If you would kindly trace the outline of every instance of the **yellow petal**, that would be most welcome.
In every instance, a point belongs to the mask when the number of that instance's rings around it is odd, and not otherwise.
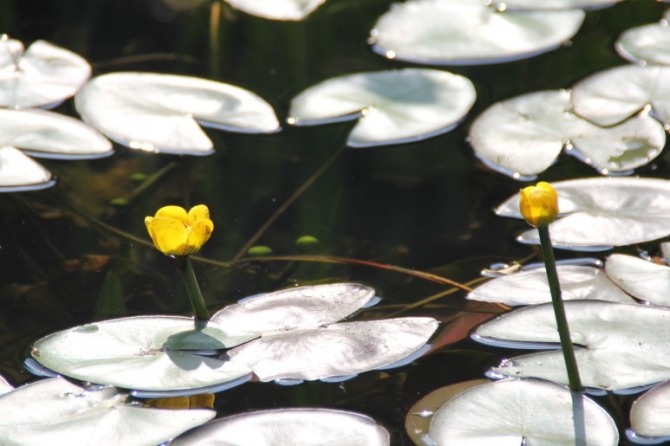
[[[195,221],[190,228],[190,231],[186,245],[186,254],[190,254],[199,251],[202,246],[207,242],[210,237],[213,230],[213,223],[210,219]]]
[[[559,212],[558,207],[558,197],[556,191],[549,183],[544,182],[540,182],[535,186],[530,186],[525,188],[520,191],[520,199],[519,204],[521,213],[526,221],[531,225],[535,227],[545,227],[557,218]]]
[[[172,218],[168,218],[148,217],[145,221],[149,233],[157,249],[167,255],[185,255],[187,241],[189,236],[187,227],[179,220]]]
[[[179,206],[172,205],[168,205],[161,208],[156,212],[155,217],[168,218],[176,219],[181,222],[185,225],[188,224],[188,218],[187,213],[185,209]]]
[[[192,225],[195,221],[204,220],[210,220],[209,208],[205,205],[201,204],[193,207],[189,210],[188,215],[188,223]]]

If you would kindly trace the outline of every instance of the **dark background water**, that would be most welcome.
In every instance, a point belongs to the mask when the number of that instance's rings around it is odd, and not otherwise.
[[[30,343],[47,332],[105,318],[130,314],[188,313],[188,303],[173,261],[123,232],[148,241],[142,220],[164,204],[208,204],[217,229],[201,254],[203,258],[229,262],[265,222],[342,147],[351,122],[311,128],[284,128],[280,134],[260,136],[206,130],[216,145],[215,155],[199,158],[139,153],[117,146],[114,157],[90,161],[41,161],[60,178],[52,190],[0,196],[0,372],[17,385],[32,379],[21,364]],[[477,277],[480,269],[495,261],[509,261],[530,255],[533,249],[514,243],[514,234],[523,224],[493,216],[490,208],[517,191],[522,184],[486,170],[474,158],[466,141],[468,123],[492,102],[535,90],[564,88],[596,70],[625,63],[612,49],[616,36],[629,27],[659,20],[666,6],[650,0],[629,0],[611,8],[589,12],[581,30],[568,46],[529,60],[499,65],[445,68],[467,76],[477,85],[478,101],[462,125],[453,132],[422,142],[383,148],[345,150],[256,242],[272,249],[274,255],[310,254],[360,259],[440,274],[464,282]],[[223,7],[223,17],[213,44],[209,26],[209,5],[185,12],[173,12],[159,0],[3,0],[0,4],[0,30],[27,44],[41,38],[79,53],[91,62],[95,74],[133,70],[196,75],[243,86],[269,100],[283,122],[291,97],[310,85],[339,74],[411,66],[397,61],[388,61],[372,53],[365,41],[376,18],[388,9],[391,0],[330,0],[303,23],[270,22]],[[490,351],[464,340],[394,372],[371,372],[343,384],[308,383],[295,387],[281,387],[271,383],[250,383],[216,396],[220,415],[261,408],[304,405],[348,408],[372,415],[391,430],[395,444],[409,444],[402,427],[407,408],[427,392],[448,383],[480,376],[483,370],[508,352]],[[217,309],[244,296],[294,285],[353,279],[375,287],[385,301],[359,317],[385,316],[449,287],[398,272],[350,263],[260,261],[224,267],[198,262],[196,268],[208,305]],[[461,309],[495,311],[492,307],[471,307],[460,292],[402,314],[429,315],[449,323]],[[564,156],[540,178],[554,180],[596,175],[590,168]],[[134,193],[138,174],[151,175],[167,166],[174,166],[161,179],[122,207],[112,201]],[[651,176],[668,177],[667,153],[640,172]],[[625,427],[627,402],[609,399],[603,403],[621,411],[620,423]],[[295,239],[304,235],[316,236],[320,244],[309,248],[296,247]],[[76,117],[71,100],[56,110]]]

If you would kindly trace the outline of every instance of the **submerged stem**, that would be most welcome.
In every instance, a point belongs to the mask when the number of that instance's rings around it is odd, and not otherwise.
[[[579,392],[584,391],[581,381],[579,373],[564,306],[557,272],[555,259],[548,228],[548,226],[538,228],[547,277],[549,286],[562,350],[566,366],[569,382],[569,386],[571,390]]]
[[[178,266],[181,272],[183,273],[186,285],[187,293],[193,307],[195,314],[196,323],[199,321],[208,321],[210,317],[209,312],[206,307],[204,301],[190,258],[187,256],[177,256]]]

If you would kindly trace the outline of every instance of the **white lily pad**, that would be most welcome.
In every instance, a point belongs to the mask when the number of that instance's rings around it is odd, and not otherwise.
[[[619,438],[616,424],[603,408],[584,395],[573,393],[568,388],[545,381],[524,379],[513,379],[480,385],[467,389],[448,402],[434,414],[429,434],[437,446],[457,445],[462,446],[517,446],[523,444],[538,446],[576,445],[601,446],[617,446]]]
[[[375,297],[375,289],[355,283],[336,283],[323,285],[296,287],[260,295],[226,307],[212,316],[211,321],[231,332],[253,332],[259,336],[264,333],[300,329],[312,329],[337,322],[358,310]]]
[[[12,192],[36,190],[47,188],[52,186],[56,183],[50,172],[41,165],[17,149],[12,147],[0,147],[0,192]]]
[[[312,380],[333,377],[347,376],[387,366],[405,358],[424,346],[440,324],[435,319],[426,317],[411,317],[370,321],[332,324],[321,328],[292,330],[283,332],[274,332],[229,350],[227,354],[232,364],[239,364],[240,368],[248,367],[263,381],[283,379],[295,379]]]
[[[91,75],[91,68],[87,61],[78,55],[70,51],[42,40],[36,40],[23,54],[23,44],[16,39],[0,40],[0,100],[0,106],[15,109],[42,107],[54,107],[75,94]]]
[[[211,410],[171,410],[146,408],[128,405],[127,395],[119,394],[113,387],[85,389],[60,378],[52,378],[23,386],[0,397],[0,443],[4,445],[16,445],[29,446],[94,444],[98,446],[154,446],[170,439],[213,418],[216,413]]]
[[[665,144],[666,136],[662,125],[646,114],[640,114],[615,127],[604,128],[593,124],[571,112],[570,92],[564,90],[534,92],[493,104],[474,120],[469,133],[469,140],[477,156],[490,167],[515,178],[531,179],[551,166],[563,149],[605,174],[630,171],[648,163],[660,154]]]
[[[578,9],[591,10],[599,9],[611,6],[624,0],[544,0],[540,2],[533,0],[495,0],[491,2],[491,0],[486,0],[499,10],[527,10],[531,11],[552,10]]]
[[[620,254],[612,254],[607,258],[606,267],[607,275],[620,287],[639,299],[648,302],[658,305],[670,306],[670,267],[644,260],[640,258],[628,255]]]
[[[409,68],[407,69],[360,73],[336,77],[322,82],[307,89],[292,99],[287,121],[293,125],[317,125],[348,120],[358,120],[348,137],[347,145],[351,147],[365,147],[412,142],[424,139],[450,131],[464,118],[476,99],[476,93],[473,84],[463,76],[443,71],[428,69]]]
[[[502,303],[510,306],[535,304],[547,302],[551,302],[551,296],[547,280],[547,275],[544,268],[536,268],[502,276],[480,285],[468,294],[467,298],[473,300]],[[601,300],[628,303],[636,303],[633,299],[619,288],[608,277],[602,269],[595,267],[575,265],[557,265],[557,269],[563,300],[582,300],[586,299]]]
[[[169,446],[184,446],[189,445],[210,446],[221,445],[223,440],[227,444],[239,446],[269,446],[289,444],[296,446],[312,446],[316,444],[332,446],[383,446],[391,444],[389,432],[370,417],[352,412],[320,408],[289,408],[258,411],[235,415],[212,421],[177,438]]]
[[[666,18],[658,23],[654,23],[631,28],[625,31],[620,35],[615,43],[615,48],[619,55],[632,62],[640,64],[670,65],[670,29]]]
[[[632,441],[644,444],[659,444],[664,442],[670,440],[670,421],[668,416],[670,413],[670,383],[665,383],[654,388],[648,391],[638,398],[633,404],[631,408],[630,415],[631,431],[626,432]],[[639,441],[641,436],[643,441]]]
[[[670,340],[670,308],[597,301],[565,301],[565,308],[573,344],[577,345],[575,353],[582,382],[585,386],[605,390],[620,390],[650,385],[670,379],[670,353],[666,347]],[[474,331],[473,339],[491,345],[532,348],[534,343],[539,348],[546,348],[548,343],[558,347],[559,340],[552,304],[541,304],[512,311],[480,326]],[[542,378],[564,384],[568,382],[563,356],[559,349],[510,358],[491,370],[493,374],[505,376]]]
[[[244,366],[197,354],[192,351],[217,350],[234,346],[253,338],[256,334],[229,333],[223,328],[213,323],[200,330],[195,330],[192,318],[172,316],[139,316],[98,322],[76,327],[51,334],[35,342],[32,351],[32,357],[45,367],[69,377],[101,384],[109,384],[128,389],[163,391],[184,390],[196,390],[239,379],[250,374],[251,370]]]
[[[403,3],[393,4],[390,10],[379,18],[372,30],[370,40],[374,51],[388,58],[425,64],[446,65],[472,65],[505,62],[527,58],[555,49],[576,34],[584,19],[585,13],[581,10],[528,12],[501,12],[493,6],[486,6],[483,1],[461,0],[410,0]]]
[[[285,21],[296,21],[304,19],[327,0],[224,0],[234,7],[249,14],[267,19]]]
[[[659,179],[629,177],[631,178],[591,178],[565,181],[553,183],[559,197],[559,209],[562,215],[548,227],[555,247],[579,250],[598,250],[607,249],[612,246],[621,246],[645,242],[661,238],[670,234],[670,181]],[[508,217],[521,218],[518,194],[515,194],[495,209],[496,214]],[[524,243],[539,243],[539,238],[536,230],[530,230],[519,236],[518,240]]]
[[[608,126],[620,123],[647,107],[651,107],[651,112],[666,126],[670,125],[670,67],[653,66],[623,65],[598,72],[586,78],[574,85],[572,95],[573,110],[578,114],[599,125]]]
[[[241,133],[272,133],[280,130],[279,123],[271,106],[256,94],[236,86],[194,77],[154,73],[120,72],[99,76],[91,80],[75,97],[76,109],[86,122],[113,140],[131,148],[156,152],[192,155],[207,155],[213,152],[213,144],[198,124]]]

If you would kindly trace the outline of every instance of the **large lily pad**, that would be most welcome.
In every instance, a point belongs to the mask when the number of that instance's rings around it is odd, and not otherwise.
[[[480,385],[467,389],[449,401],[434,414],[429,433],[437,446],[457,445],[462,446],[515,446],[526,444],[537,446],[552,446],[563,445],[614,446],[618,444],[618,431],[612,418],[597,404],[582,394],[573,393],[565,387],[541,380],[512,379]]]
[[[370,417],[352,412],[318,408],[290,408],[258,411],[235,415],[216,420],[176,438],[169,446],[184,446],[189,445],[210,446],[221,445],[223,440],[227,444],[242,446],[271,446],[283,444],[298,446],[311,446],[316,444],[332,446],[384,446],[390,444],[390,436],[387,430]]]
[[[496,0],[491,3],[499,10],[522,10],[535,11],[548,10],[583,9],[590,10],[608,7],[620,2],[624,0],[544,0],[540,2],[533,0]]]
[[[127,403],[127,395],[120,394],[113,388],[83,388],[60,378],[53,378],[29,384],[0,396],[0,442],[4,445],[19,445],[26,446],[94,444],[98,446],[154,446],[170,439],[183,432],[206,422],[215,416],[215,410],[173,410],[145,408]]]
[[[388,58],[427,64],[446,65],[469,65],[512,61],[530,57],[555,49],[573,36],[581,26],[585,14],[582,10],[527,12],[500,12],[497,8],[482,1],[460,0],[410,0],[403,3],[395,3],[390,10],[379,18],[372,30],[370,40],[374,51]]]
[[[591,178],[565,181],[553,183],[559,197],[559,209],[562,215],[549,226],[552,241],[556,247],[579,250],[597,250],[607,249],[612,246],[620,246],[649,241],[661,238],[670,234],[670,181],[658,179],[630,177],[632,178]],[[522,218],[519,209],[517,193],[499,206],[495,211],[498,215],[517,218]],[[536,230],[530,230],[519,236],[518,240],[524,243],[539,243],[539,238]]]
[[[630,416],[631,430],[627,431],[628,436],[632,441],[644,444],[659,444],[664,442],[670,440],[670,424],[668,416],[670,409],[669,403],[670,399],[670,383],[665,383],[654,388],[648,391],[636,400],[631,407]]]
[[[153,73],[121,72],[94,77],[77,95],[75,101],[77,110],[85,121],[115,141],[135,149],[166,153],[193,155],[207,155],[213,152],[213,144],[198,124],[243,133],[272,133],[280,130],[279,124],[271,106],[254,93],[232,85],[193,77]]]
[[[513,306],[520,305],[529,305],[547,302],[551,302],[551,296],[547,280],[547,275],[544,268],[535,268],[507,275],[494,279],[479,286],[467,295],[467,299],[489,302],[495,302]],[[558,265],[557,268],[563,300],[582,300],[586,299],[601,300],[629,303],[636,303],[633,299],[619,288],[608,277],[602,269],[595,267],[576,265]]]
[[[670,379],[670,353],[666,347],[670,340],[670,308],[597,301],[566,301],[565,308],[573,343],[579,346],[575,351],[582,383],[588,387],[609,390],[620,390],[653,384]],[[546,348],[548,343],[558,346],[559,339],[552,304],[541,304],[512,311],[478,327],[472,335],[475,340],[492,345],[530,347],[537,342],[537,348]],[[559,349],[510,358],[491,370],[494,374],[519,377],[538,377],[561,383],[568,383],[563,356]]]
[[[658,305],[670,306],[670,267],[644,260],[640,258],[628,255],[620,254],[613,254],[608,257],[606,264],[607,275],[620,287],[639,299],[648,302]]]
[[[646,164],[659,155],[664,147],[666,138],[663,126],[652,118],[645,114],[634,117],[615,127],[605,128],[595,125],[571,112],[570,91],[556,90],[531,93],[493,104],[475,119],[469,133],[469,138],[477,156],[486,164],[496,170],[516,178],[531,179],[549,167],[556,159],[563,149],[587,163],[603,174],[629,171]]]
[[[438,70],[409,68],[407,69],[360,73],[332,78],[309,88],[292,99],[288,121],[292,125],[316,125],[347,120],[359,120],[349,135],[347,145],[353,147],[366,147],[417,141],[450,131],[467,113],[475,102],[476,94],[473,84],[463,76]]]
[[[0,43],[0,106],[15,109],[39,107],[54,107],[77,92],[90,76],[91,69],[87,61],[78,55],[70,51],[42,40],[37,40],[24,52],[23,44],[19,41],[12,39],[2,39]]]
[[[52,186],[56,183],[50,172],[40,164],[17,149],[12,147],[0,147],[0,192],[12,192],[44,189]]]
[[[198,354],[197,351],[218,350],[234,346],[253,338],[256,334],[228,333],[223,328],[211,323],[199,330],[194,329],[193,319],[174,316],[141,316],[97,322],[54,333],[35,342],[32,351],[33,358],[49,369],[80,380],[103,384],[109,384],[128,389],[166,391],[203,389],[250,375],[251,370],[240,363],[234,364]]]
[[[666,12],[663,20],[658,23],[644,25],[631,28],[622,33],[615,43],[615,49],[621,56],[632,62],[639,64],[647,64],[670,65],[670,29],[668,26],[668,21],[669,14]]]
[[[304,19],[327,0],[224,0],[234,7],[249,14],[272,20],[293,21]]]

